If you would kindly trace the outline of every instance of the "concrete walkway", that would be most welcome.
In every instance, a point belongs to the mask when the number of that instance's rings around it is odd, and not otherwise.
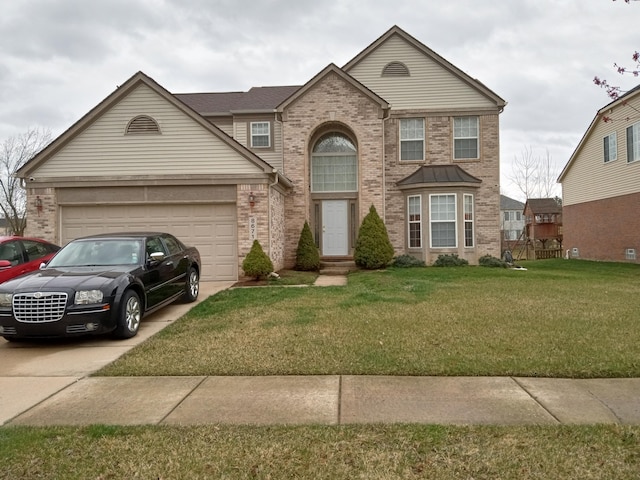
[[[640,379],[594,379],[584,380],[510,377],[439,377],[353,376],[349,375],[237,377],[208,376],[190,377],[93,377],[89,375],[178,318],[194,305],[176,304],[146,319],[138,336],[124,342],[96,339],[58,346],[0,345],[0,425],[84,425],[97,423],[120,425],[152,424],[158,425],[243,424],[313,424],[336,425],[359,423],[492,424],[499,425],[614,424],[640,425]],[[232,285],[228,282],[203,284],[201,288],[201,300]],[[346,277],[319,276],[316,286],[340,285],[346,283]]]

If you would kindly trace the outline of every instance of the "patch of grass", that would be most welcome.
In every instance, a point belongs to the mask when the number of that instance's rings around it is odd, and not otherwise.
[[[640,470],[639,428],[618,426],[504,427],[477,426],[471,427],[408,425],[355,425],[341,427],[319,426],[294,427],[216,426],[186,427],[55,427],[47,428],[13,427],[0,429],[0,479],[62,478],[67,479],[120,479],[143,478],[170,479],[187,478],[191,479],[228,478],[240,479],[271,478],[337,479],[354,478],[381,479],[399,478],[470,479],[610,478],[618,480],[636,479]]]
[[[190,313],[98,373],[102,375],[212,375],[363,374],[380,375],[504,375],[587,378],[594,377],[640,377],[640,331],[637,327],[640,285],[640,265],[558,260],[521,262],[527,271],[479,268],[392,268],[382,271],[351,273],[347,287],[277,288],[236,289],[222,292],[197,305]]]

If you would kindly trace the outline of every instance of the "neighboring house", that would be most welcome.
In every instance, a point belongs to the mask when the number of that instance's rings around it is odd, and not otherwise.
[[[562,184],[563,198],[564,246],[571,257],[607,261],[624,261],[637,262],[640,257],[640,171],[640,85],[599,110],[559,177],[558,181]]]
[[[407,253],[431,263],[441,254],[454,253],[475,264],[482,255],[500,256],[499,152],[499,118],[506,101],[399,28],[393,27],[341,68],[332,63],[302,86],[252,88],[249,92],[173,94],[139,71],[17,172],[27,183],[28,233],[63,244],[78,236],[104,231],[153,229],[168,231],[200,249],[203,257],[203,280],[235,280],[254,239],[258,239],[277,269],[294,266],[297,243],[305,220],[309,222],[322,258],[352,258],[359,225],[373,204],[385,222],[396,255]]]
[[[534,259],[539,258],[557,257],[561,256],[560,250],[563,240],[562,206],[559,199],[549,198],[542,198],[540,199],[528,199],[525,204],[524,208],[525,226],[525,237],[527,242],[533,249]],[[546,252],[537,253],[548,249],[554,249],[553,255]]]
[[[508,242],[504,245],[509,245],[518,240],[523,232],[525,224],[523,214],[525,205],[521,202],[513,199],[504,195],[500,195],[501,229],[503,242]]]

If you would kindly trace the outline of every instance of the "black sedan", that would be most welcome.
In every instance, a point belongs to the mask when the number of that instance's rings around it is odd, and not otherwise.
[[[137,333],[143,316],[181,298],[188,302],[195,301],[198,295],[201,266],[200,255],[195,247],[187,247],[175,237],[167,233],[146,232],[95,235],[74,240],[67,244],[40,270],[0,284],[0,334],[8,341],[31,338],[63,337],[110,333],[118,338],[131,338]]]

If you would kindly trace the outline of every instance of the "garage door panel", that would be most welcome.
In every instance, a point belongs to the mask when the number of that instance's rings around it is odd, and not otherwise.
[[[237,280],[237,251],[235,205],[230,204],[222,205],[156,205],[120,205],[66,206],[62,208],[62,244],[78,237],[100,233],[110,233],[124,231],[165,231],[174,235],[188,245],[196,246],[200,251],[203,267],[202,280]]]

